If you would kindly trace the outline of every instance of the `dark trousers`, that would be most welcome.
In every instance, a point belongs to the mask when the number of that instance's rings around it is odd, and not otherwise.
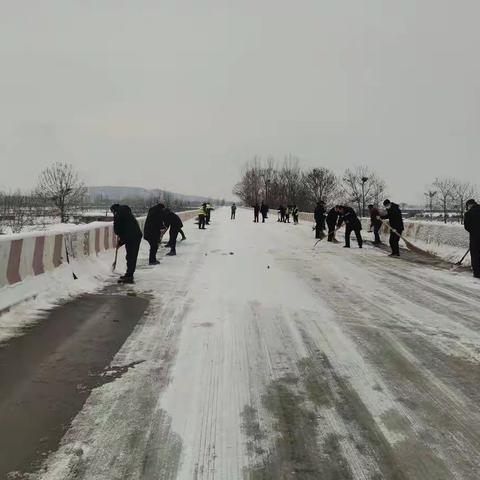
[[[286,214],[285,221],[286,223],[290,223],[290,214]]]
[[[471,261],[473,273],[475,277],[480,277],[480,238],[470,238],[470,247]]]
[[[206,218],[205,215],[199,215],[199,229],[205,229]]]
[[[293,220],[295,224],[298,224],[298,215],[293,214],[295,215],[293,215]]]
[[[390,235],[389,242],[392,252],[393,255],[400,256],[400,248],[399,246],[400,238],[398,234],[394,232],[391,232]]]
[[[267,214],[263,212],[262,213],[262,223],[265,223],[265,219],[267,218]]]
[[[234,211],[232,211],[231,216],[232,221],[234,219],[235,219],[236,216],[236,212]]]
[[[168,243],[170,247],[172,252],[176,252],[176,246],[178,235],[179,234],[181,229],[173,227],[170,227],[170,236],[169,241]]]
[[[259,222],[259,212],[254,212],[254,222],[257,223]]]
[[[325,221],[323,220],[316,222],[315,231],[315,238],[318,239],[319,239],[324,237]]]
[[[148,240],[150,247],[149,262],[152,263],[156,261],[156,257],[159,247],[159,241],[157,240]]]
[[[141,240],[141,237],[137,239],[131,239],[125,242],[126,254],[127,270],[125,276],[129,277],[133,277],[136,269],[137,261]]]
[[[347,224],[345,228],[345,245],[350,248],[350,241],[351,231],[355,232],[359,248],[362,248],[363,242],[363,240],[361,234],[361,228],[358,226],[353,227],[353,226]]]
[[[187,239],[186,238],[185,233],[184,235],[183,229],[180,229],[179,232],[183,240]]]
[[[333,242],[335,238],[335,232],[336,224],[328,224],[328,242]]]
[[[375,238],[374,242],[378,244],[379,243],[381,243],[380,232],[382,225],[382,223],[380,222],[373,224],[374,238]]]
[[[206,220],[206,224],[208,225],[210,224],[211,212],[209,211],[207,211]]]

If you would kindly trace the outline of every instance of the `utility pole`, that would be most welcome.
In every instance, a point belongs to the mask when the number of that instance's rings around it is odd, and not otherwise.
[[[369,178],[365,176],[361,178],[362,184],[362,217],[365,217],[366,214],[365,209],[366,205],[365,192],[365,185]]]
[[[436,196],[438,192],[436,191],[428,191],[425,195],[429,197],[429,208],[431,216],[432,218],[433,216],[433,200],[435,196]]]

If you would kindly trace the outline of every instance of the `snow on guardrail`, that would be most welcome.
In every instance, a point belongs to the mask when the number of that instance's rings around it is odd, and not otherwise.
[[[37,276],[53,270],[66,263],[67,257],[72,260],[80,260],[84,257],[95,256],[104,251],[115,248],[116,244],[116,237],[113,231],[113,222],[94,222],[84,226],[60,225],[57,230],[45,232],[30,232],[23,234],[0,236],[0,288],[18,283],[31,276]],[[196,216],[196,211],[179,212],[182,221],[186,221]],[[145,216],[138,220],[143,231]]]

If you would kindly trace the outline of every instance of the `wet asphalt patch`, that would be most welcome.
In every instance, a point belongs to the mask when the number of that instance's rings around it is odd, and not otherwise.
[[[135,364],[108,368],[111,362],[143,315],[149,303],[147,298],[115,294],[115,288],[110,288],[102,294],[84,295],[43,314],[38,322],[26,329],[23,335],[11,339],[0,347],[0,479],[22,478],[23,474],[36,471],[49,453],[56,450],[65,432],[88,398],[93,389],[117,379],[131,368],[135,368]]]

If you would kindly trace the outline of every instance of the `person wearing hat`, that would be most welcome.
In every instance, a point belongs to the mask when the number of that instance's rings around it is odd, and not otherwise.
[[[475,278],[480,278],[480,205],[473,199],[471,199],[466,202],[466,208],[467,210],[464,217],[464,228],[469,232],[470,238],[470,251],[473,274]]]
[[[118,236],[117,249],[125,244],[127,268],[125,275],[121,276],[118,283],[129,284],[134,283],[134,274],[136,269],[137,261],[140,245],[142,238],[142,232],[138,223],[130,208],[130,206],[115,204],[111,206],[111,210],[114,216],[114,233]]]
[[[390,201],[391,200],[386,199],[383,203],[386,210],[386,214],[379,217],[381,219],[389,221],[390,227],[393,231],[390,231],[390,235],[389,242],[392,252],[390,255],[392,257],[400,257],[400,249],[399,245],[400,237],[404,229],[402,213],[400,209],[399,205]]]

